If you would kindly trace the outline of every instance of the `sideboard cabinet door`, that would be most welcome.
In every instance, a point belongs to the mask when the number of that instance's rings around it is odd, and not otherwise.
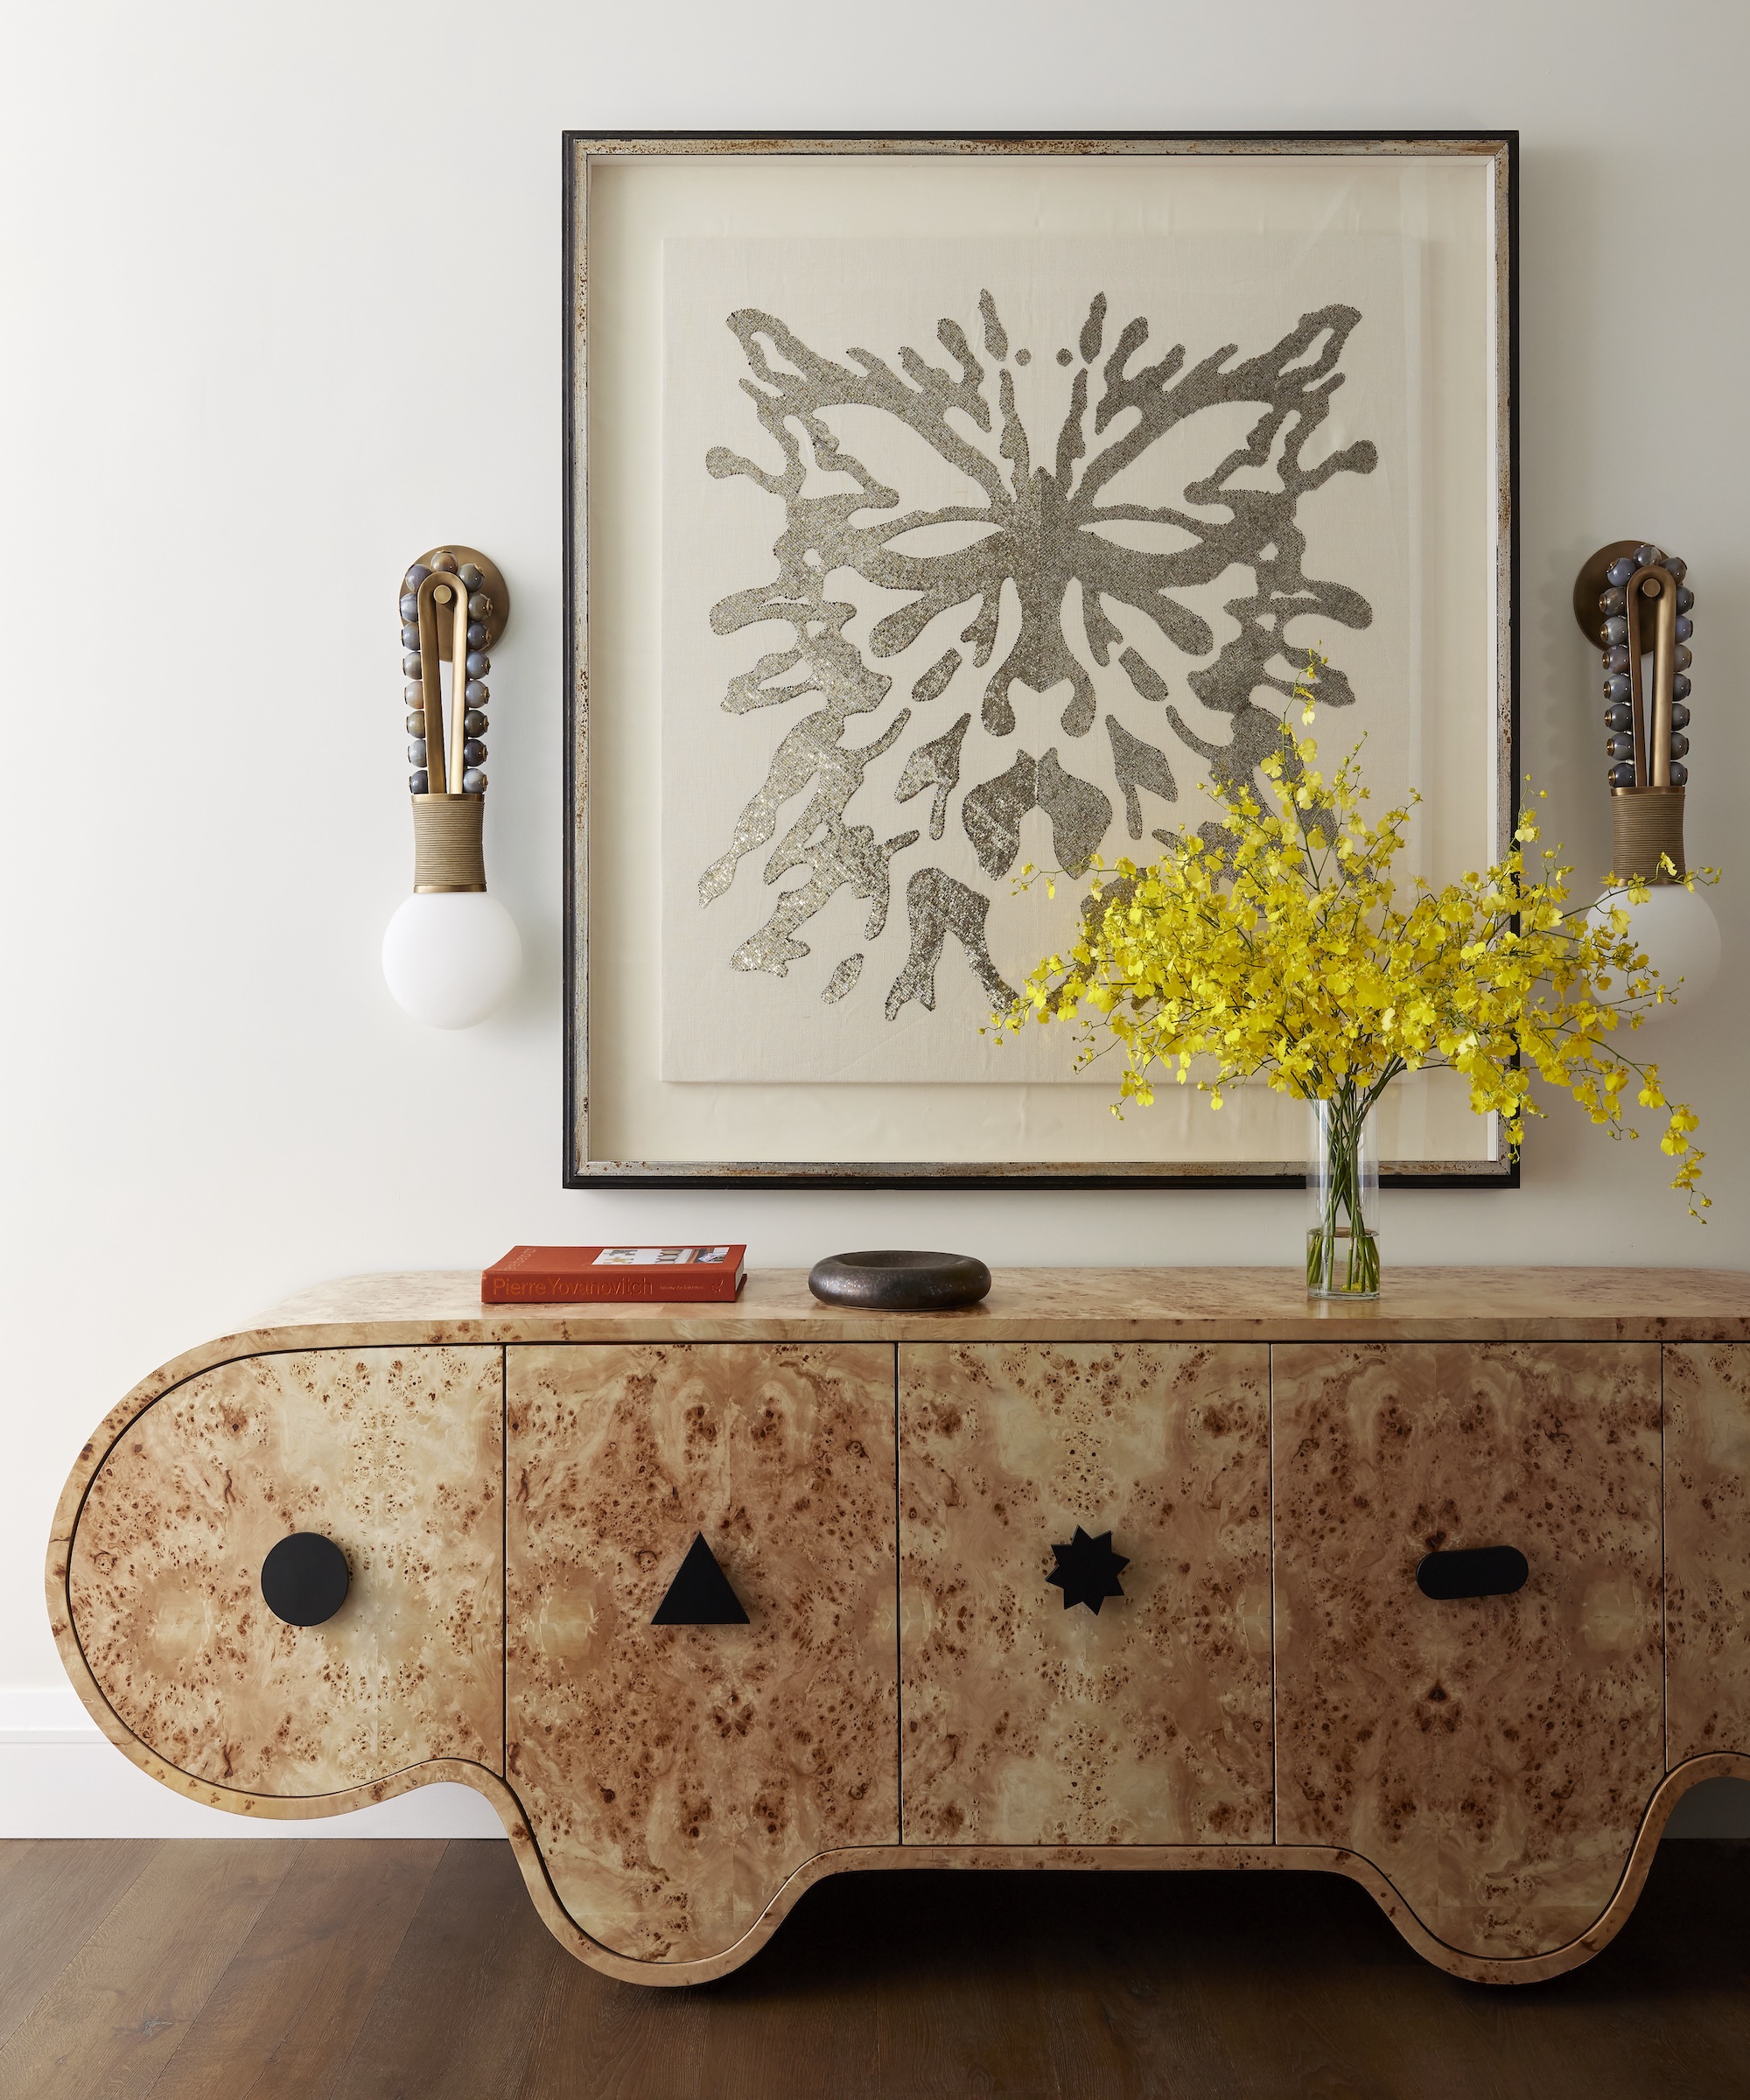
[[[734,1944],[794,1870],[820,1852],[898,1840],[892,1348],[889,1346],[708,1344],[515,1346],[508,1351],[508,1689],[509,1774],[559,1899],[584,1930],[615,1953],[653,1961],[704,1958]],[[690,1553],[688,1577],[654,1624]],[[739,1608],[746,1623],[710,1622]]]
[[[67,1579],[73,1625],[96,1684],[127,1728],[169,1765],[218,1786],[269,1796],[314,1796],[367,1784],[432,1758],[460,1758],[502,1770],[502,1355],[497,1346],[336,1348],[244,1358],[200,1374],[150,1404],[122,1433],[95,1474],[74,1531]],[[268,1610],[260,1581],[269,1550],[292,1532],[322,1533],[345,1554],[350,1584],[338,1613],[320,1625],[289,1626]]]
[[[1264,1345],[982,1345],[902,1346],[900,1354],[904,1839],[910,1844],[1267,1844],[1271,1838],[1267,1352]],[[1079,1531],[1124,1559],[1097,1612],[1049,1579]]]
[[[1750,1753],[1750,1646],[1745,1637],[1750,1614],[1750,1345],[1716,1343],[1666,1346],[1664,1354],[1666,1547],[1668,1565],[1667,1644],[1668,1756],[1672,1766],[1693,1756],[1720,1752]]]
[[[1556,1950],[1584,1933],[1610,1901],[1663,1768],[1661,1605],[1661,1406],[1657,1345],[1292,1345],[1272,1348],[1279,1841],[1350,1848],[1382,1870],[1430,1932],[1464,1953],[1506,1959]],[[1423,1593],[1418,1570],[1427,1554],[1504,1545],[1522,1553],[1530,1572],[1516,1592],[1439,1598]]]

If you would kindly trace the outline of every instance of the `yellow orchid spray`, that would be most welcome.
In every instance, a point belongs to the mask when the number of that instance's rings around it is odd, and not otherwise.
[[[1627,904],[1648,896],[1644,881],[1612,879],[1597,908],[1569,906],[1571,869],[1546,847],[1528,875],[1525,851],[1540,835],[1534,813],[1521,815],[1510,851],[1496,864],[1436,890],[1419,877],[1403,896],[1393,865],[1405,842],[1410,805],[1369,822],[1356,752],[1328,780],[1317,770],[1314,738],[1297,736],[1284,717],[1282,750],[1262,763],[1274,808],[1264,809],[1242,783],[1215,783],[1209,790],[1222,808],[1218,839],[1182,835],[1149,867],[1123,859],[1092,881],[1074,948],[1040,961],[1000,1028],[1082,1018],[1082,1064],[1116,1047],[1124,1060],[1115,1110],[1152,1102],[1158,1075],[1196,1084],[1219,1110],[1225,1084],[1260,1077],[1279,1094],[1333,1104],[1333,1205],[1350,1205],[1336,1151],[1353,1143],[1385,1088],[1403,1072],[1445,1066],[1465,1074],[1474,1110],[1497,1113],[1516,1152],[1527,1116],[1542,1114],[1531,1095],[1531,1074],[1565,1091],[1614,1138],[1639,1135],[1624,1117],[1625,1096],[1668,1116],[1661,1142],[1694,1216],[1706,1208],[1692,1110],[1666,1102],[1656,1062],[1642,1064],[1612,1042],[1671,996],[1630,936]],[[1364,1231],[1350,1242],[1348,1289],[1377,1289],[1377,1247]],[[1309,725],[1320,660],[1315,654],[1295,693]]]

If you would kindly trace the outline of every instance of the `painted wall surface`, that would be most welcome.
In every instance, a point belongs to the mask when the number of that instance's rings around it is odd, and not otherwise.
[[[1386,1209],[1389,1260],[1750,1264],[1750,1106],[1744,1088],[1750,743],[1740,639],[1750,612],[1742,484],[1750,459],[1745,366],[1749,201],[1741,103],[1750,17],[1734,0],[1700,0],[1656,36],[1629,0],[1477,0],[1464,10],[1388,0],[1256,0],[1242,10],[1157,1],[836,4],[533,0],[498,9],[312,1],[295,15],[200,0],[74,0],[10,19],[0,153],[0,586],[4,591],[5,953],[0,1182],[6,1349],[0,1497],[0,1732],[51,1737],[66,1717],[40,1598],[41,1555],[53,1498],[81,1439],[130,1382],[164,1358],[315,1279],[355,1270],[478,1265],[521,1239],[745,1237],[758,1264],[803,1264],[835,1247],[910,1243],[968,1249],[997,1264],[1289,1263],[1300,1200],[1272,1194],[567,1193],[561,1188],[561,130],[1521,128],[1523,758],[1586,881],[1609,859],[1595,668],[1567,609],[1578,561],[1604,539],[1646,533],[1685,555],[1698,596],[1690,857],[1723,864],[1724,983],[1670,1050],[1670,1074],[1700,1111],[1716,1208],[1704,1231],[1688,1222],[1654,1142],[1614,1147],[1562,1102],[1531,1135],[1517,1193],[1401,1194]],[[377,948],[410,871],[393,586],[414,552],[448,534],[487,549],[512,581],[515,614],[494,662],[488,864],[527,947],[524,984],[500,1018],[458,1036],[423,1032],[390,1003]]]

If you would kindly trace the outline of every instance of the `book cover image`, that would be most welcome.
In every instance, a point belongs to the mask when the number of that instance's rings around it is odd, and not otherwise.
[[[726,1301],[735,1298],[746,1278],[746,1246],[738,1243],[693,1244],[666,1246],[516,1247],[482,1272],[481,1296],[485,1303],[604,1302],[615,1300]]]
[[[591,1267],[631,1266],[714,1265],[724,1263],[731,1250],[726,1245],[714,1248],[675,1247],[658,1248],[622,1246],[605,1248],[595,1253]]]

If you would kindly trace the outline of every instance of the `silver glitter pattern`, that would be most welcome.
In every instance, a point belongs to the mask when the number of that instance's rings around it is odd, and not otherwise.
[[[960,777],[961,747],[971,718],[969,712],[962,715],[953,727],[940,737],[917,747],[908,760],[896,791],[896,800],[902,804],[931,786],[935,789],[929,825],[931,838],[940,840],[944,835],[948,799]]]
[[[836,815],[828,817],[822,836],[802,849],[789,865],[806,865],[810,871],[809,880],[780,894],[780,904],[764,927],[734,950],[730,961],[736,970],[787,976],[789,963],[812,953],[808,944],[794,938],[794,929],[812,915],[841,887],[849,886],[855,896],[872,900],[864,937],[872,942],[884,930],[889,903],[891,859],[895,853],[917,842],[920,833],[910,830],[877,846],[869,826],[846,826]]]
[[[1012,340],[988,288],[976,300],[983,360],[958,320],[939,320],[940,366],[907,346],[889,359],[854,347],[840,360],[816,350],[774,314],[749,307],[727,316],[748,368],[742,387],[781,464],[770,468],[719,444],[705,457],[712,478],[748,480],[783,506],[774,575],[716,604],[710,622],[720,637],[766,622],[788,626],[790,640],[729,681],[721,705],[732,715],[808,701],[812,710],[779,741],[764,780],[697,885],[705,906],[732,888],[741,860],[776,841],[760,872],[765,885],[804,870],[760,928],[732,949],[733,968],[780,976],[811,952],[797,931],[842,888],[869,902],[868,940],[886,925],[893,859],[921,839],[915,829],[878,843],[872,826],[846,821],[869,769],[906,731],[912,706],[866,742],[846,744],[852,718],[885,708],[894,682],[872,666],[907,650],[942,613],[962,615],[983,732],[998,739],[1015,733],[1014,691],[1069,689],[1060,726],[1076,740],[1097,724],[1096,681],[1068,638],[1072,606],[1092,666],[1116,670],[1220,782],[1258,788],[1258,762],[1278,746],[1281,710],[1311,654],[1285,641],[1284,622],[1314,615],[1329,627],[1367,628],[1373,607],[1351,587],[1306,575],[1299,503],[1339,474],[1372,472],[1376,447],[1360,438],[1306,466],[1343,376],[1340,360],[1362,313],[1342,304],[1311,310],[1270,348],[1246,358],[1230,343],[1190,364],[1182,342],[1143,363],[1150,322],[1132,317],[1107,349],[1109,297],[1094,294],[1074,344],[1054,352],[1069,398],[1055,438],[1039,455],[1018,409],[1014,374],[1033,354]],[[980,868],[994,882],[1012,872],[1027,812],[1046,813],[1059,867],[1084,872],[1114,822],[1114,800],[1059,760],[1018,751],[1006,769],[960,792],[970,709],[948,731],[910,749],[893,792],[901,803],[933,789],[928,836],[943,839],[954,795]],[[913,1000],[934,1011],[935,968],[948,931],[993,1003],[1012,1001],[985,944],[989,897],[933,866],[909,877],[910,955],[885,998],[889,1020]],[[980,500],[911,509],[841,440],[826,416],[844,408],[874,410],[904,425],[970,483]],[[1236,403],[1256,410],[1243,439],[1184,488],[1186,508],[1107,499],[1114,478],[1193,416]],[[1179,792],[1166,753],[1107,714],[1111,777],[1131,840],[1144,836],[1144,794],[1172,803]],[[1236,629],[1223,642],[1178,592],[1212,583],[1236,565],[1251,572],[1252,590],[1224,604]],[[1201,734],[1174,704],[1158,656],[1167,648],[1208,662],[1185,673],[1189,699],[1228,724],[1225,738]],[[903,600],[851,640],[859,608],[828,592],[834,572],[848,572]],[[932,704],[956,685],[967,659],[950,647],[911,686],[913,706]],[[982,536],[940,555],[900,550],[903,535],[942,524],[982,528]],[[1141,551],[1102,531],[1141,524],[1178,528],[1171,551]],[[856,989],[865,961],[860,951],[837,964],[820,997],[835,1004]],[[1341,668],[1327,661],[1319,675],[1321,704],[1347,706],[1354,697]],[[992,666],[1005,589],[1019,609],[1020,626],[1002,661]],[[801,812],[778,836],[784,811],[802,797]]]
[[[1130,734],[1114,715],[1107,715],[1106,724],[1111,746],[1116,782],[1124,800],[1129,836],[1138,841],[1143,836],[1143,820],[1139,788],[1144,788],[1168,802],[1177,800],[1177,787],[1164,752]]]
[[[1112,822],[1113,806],[1100,789],[1063,769],[1054,748],[1040,757],[1037,777],[1037,802],[1051,822],[1054,850],[1058,866],[1071,876],[1085,872]]]
[[[968,791],[962,806],[962,823],[986,875],[997,878],[1008,873],[1018,854],[1020,823],[1024,816],[1037,805],[1037,764],[1030,753],[1021,750],[1008,770]]]
[[[936,868],[928,866],[911,876],[906,892],[912,937],[908,959],[889,991],[885,1006],[889,1022],[914,998],[931,1012],[935,1006],[934,972],[948,931],[956,934],[993,1009],[1004,1012],[1016,1004],[1016,995],[999,975],[989,953],[984,929],[990,899]]]
[[[1040,808],[1051,821],[1054,850],[1058,866],[1071,876],[1085,872],[1112,821],[1112,803],[1098,788],[1065,770],[1053,748],[1036,763],[1028,752],[1018,752],[1010,769],[968,792],[962,807],[962,823],[986,874],[998,878],[1010,872],[1018,853],[1021,819],[1032,808]]]

